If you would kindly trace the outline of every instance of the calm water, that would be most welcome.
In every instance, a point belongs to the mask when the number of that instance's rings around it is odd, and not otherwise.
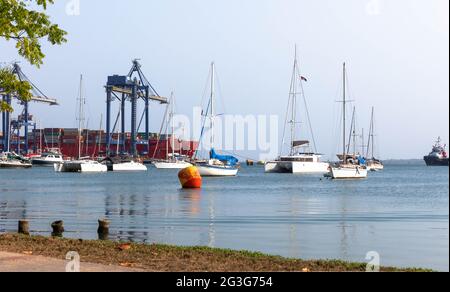
[[[310,259],[336,258],[354,261],[365,261],[366,252],[375,251],[380,253],[383,265],[426,267],[444,271],[449,271],[449,168],[428,168],[420,164],[406,165],[389,165],[384,172],[373,174],[366,181],[336,181],[322,180],[318,177],[264,174],[261,167],[243,168],[238,178],[205,179],[204,188],[198,191],[180,190],[176,171],[159,171],[152,169],[147,173],[130,174],[118,173],[96,174],[57,174],[50,168],[36,168],[29,170],[0,170],[0,232],[17,230],[17,219],[29,218],[34,234],[50,235],[51,229],[48,223],[60,219],[65,220],[66,231],[65,236],[75,238],[96,239],[97,218],[107,217],[112,221],[111,238],[151,243],[155,242],[182,245],[195,245],[250,250],[291,257]]]

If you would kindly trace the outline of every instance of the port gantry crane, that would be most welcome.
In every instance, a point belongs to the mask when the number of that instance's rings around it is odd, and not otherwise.
[[[125,152],[126,131],[125,124],[125,109],[127,99],[131,104],[131,145],[130,154],[135,157],[138,156],[137,149],[137,131],[145,117],[145,142],[147,146],[147,154],[150,150],[149,138],[149,105],[150,101],[156,101],[162,104],[167,104],[169,99],[161,97],[145,76],[141,69],[141,65],[138,59],[132,60],[132,67],[127,75],[121,76],[117,75],[109,76],[106,87],[107,100],[106,113],[106,142],[107,146],[106,153],[108,157],[111,153],[112,132],[111,125],[111,105],[114,100],[120,101],[121,135],[121,153]],[[137,104],[139,100],[143,100],[145,104],[145,108],[140,120],[139,127],[137,124]],[[114,127],[117,125],[117,119]]]
[[[5,94],[0,87],[0,94],[3,101],[10,105],[15,97],[23,107],[23,111],[19,118],[12,123],[10,116],[10,112],[2,112],[3,149],[4,152],[10,152],[11,134],[11,125],[19,133],[22,126],[25,128],[24,138],[24,147],[23,152],[28,155],[29,147],[29,140],[28,131],[30,126],[37,126],[32,121],[29,111],[29,102],[37,102],[52,105],[59,105],[56,99],[48,97],[25,75],[17,62],[15,62],[12,67],[12,73],[16,75],[19,80],[28,82],[32,88],[32,96],[30,101],[23,101],[19,96],[15,95]],[[17,148],[20,149],[20,137]],[[34,150],[36,152],[36,144]]]

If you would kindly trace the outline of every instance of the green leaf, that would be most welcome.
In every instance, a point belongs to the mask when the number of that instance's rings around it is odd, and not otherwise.
[[[45,57],[41,45],[41,41],[45,40],[53,45],[60,45],[67,42],[66,37],[67,33],[51,22],[49,17],[45,12],[49,4],[53,4],[54,0],[0,0],[0,37],[7,41],[15,41],[18,54],[24,58],[31,64],[37,67],[41,66]],[[15,77],[11,70],[4,68],[0,69],[0,92],[3,94],[10,94],[17,97],[23,101],[31,100],[31,85],[27,82],[22,82]],[[1,111],[12,110],[10,106],[1,101],[0,106]],[[32,6],[41,11],[33,10]]]

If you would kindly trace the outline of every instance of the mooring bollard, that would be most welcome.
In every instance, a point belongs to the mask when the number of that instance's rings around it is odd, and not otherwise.
[[[52,236],[57,237],[61,237],[63,235],[64,229],[64,222],[62,221],[56,221],[51,224],[52,230],[53,228]]]
[[[29,229],[29,221],[25,220],[20,220],[18,224],[18,233],[21,234],[28,235],[30,234]]]
[[[110,221],[106,219],[99,219],[98,222],[98,234],[99,240],[107,240],[109,235],[109,233]]]

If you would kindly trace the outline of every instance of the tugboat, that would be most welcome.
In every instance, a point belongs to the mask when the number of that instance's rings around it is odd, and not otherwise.
[[[433,147],[432,151],[429,155],[424,157],[425,163],[426,161],[427,166],[449,166],[449,159],[448,154],[446,150],[446,145],[442,146],[441,143],[441,139],[440,136]]]

